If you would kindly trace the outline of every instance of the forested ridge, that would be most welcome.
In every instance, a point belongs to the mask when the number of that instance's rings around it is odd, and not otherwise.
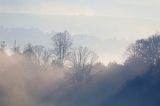
[[[12,48],[7,48],[7,44],[5,41],[1,41],[0,48],[0,106],[159,106],[160,104],[159,97],[160,99],[160,35],[156,34],[144,39],[139,39],[131,44],[126,48],[125,57],[126,59],[124,63],[120,64],[114,62],[110,62],[107,66],[98,61],[98,55],[94,51],[87,47],[82,46],[74,47],[72,37],[67,30],[65,31],[54,34],[51,39],[51,47],[47,48],[42,45],[33,45],[29,43],[22,47],[18,45],[16,39]]]

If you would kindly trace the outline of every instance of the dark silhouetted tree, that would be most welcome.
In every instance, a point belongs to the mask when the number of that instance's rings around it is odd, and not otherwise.
[[[40,45],[35,45],[37,46],[33,46],[33,52],[34,52],[37,63],[40,65],[43,63],[43,59],[44,51],[45,50],[44,46]]]
[[[14,43],[14,47],[12,48],[14,53],[16,54],[20,54],[21,53],[20,50],[20,46],[17,46],[17,41],[15,39]]]
[[[62,32],[64,33],[61,32],[56,34],[52,37],[53,49],[54,47],[53,52],[56,57],[55,61],[59,64],[62,65],[64,64],[64,61],[67,56],[68,56],[69,52],[69,50],[72,44],[71,35],[66,31]]]
[[[135,61],[137,62],[141,62],[149,64],[154,65],[158,64],[158,62],[160,59],[160,35],[156,34],[156,35],[150,37],[146,39],[142,39],[138,40],[133,44],[131,44],[127,50],[128,56],[129,56],[127,62]]]
[[[29,59],[35,60],[35,55],[32,44],[29,43],[25,45],[23,52],[24,55]]]
[[[0,47],[0,51],[3,53],[6,46],[6,45],[5,41],[1,41]]]
[[[95,52],[86,47],[84,47],[80,46],[80,47],[74,49],[70,56],[70,60],[72,65],[72,69],[73,68],[71,73],[73,77],[73,80],[76,81],[86,81],[86,78],[87,80],[90,76],[92,69],[92,68],[98,57]]]

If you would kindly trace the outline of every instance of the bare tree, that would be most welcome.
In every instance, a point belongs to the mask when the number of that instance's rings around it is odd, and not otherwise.
[[[72,70],[71,74],[73,78],[73,80],[78,81],[84,81],[89,78],[90,74],[91,74],[92,68],[98,57],[96,54],[96,53],[89,49],[90,48],[80,46],[80,47],[74,49],[70,56],[70,58],[72,66]]]
[[[72,42],[70,34],[66,31],[65,30],[62,34],[62,32],[55,34],[52,38],[53,45],[54,49],[53,52],[56,57],[56,60],[59,64],[63,65],[64,63],[64,61],[69,52],[69,50],[72,44]]]
[[[17,46],[17,41],[15,39],[14,43],[14,47],[12,48],[14,53],[16,54],[20,54],[20,46]]]
[[[5,41],[1,41],[0,47],[0,51],[3,53],[6,46],[6,45]]]
[[[36,60],[39,65],[41,65],[43,60],[44,50],[45,50],[44,46],[40,45],[35,45],[37,46],[33,46],[33,51],[35,55]]]
[[[128,55],[129,57],[127,61],[139,61],[150,64],[156,65],[160,59],[160,35],[157,34],[153,36],[146,39],[141,39],[136,41],[134,44],[130,45],[128,49],[127,50]]]
[[[23,54],[28,58],[33,60],[31,61],[39,65],[47,65],[48,63],[48,65],[52,63],[53,59],[52,53],[50,49],[48,49],[41,45],[36,45],[34,46],[30,44],[27,44],[24,49],[23,52]]]
[[[35,53],[34,53],[32,44],[29,43],[25,45],[25,47],[23,51],[23,53],[28,59],[32,59],[33,60],[34,59],[35,61]]]
[[[43,56],[42,55],[43,64],[50,64],[51,63],[53,58],[52,57],[52,51],[49,49],[44,49]]]
[[[44,64],[47,65],[48,63],[48,65],[52,63],[54,59],[53,57],[52,50],[48,49],[41,45],[37,45],[33,47],[33,49],[37,63],[40,65]]]

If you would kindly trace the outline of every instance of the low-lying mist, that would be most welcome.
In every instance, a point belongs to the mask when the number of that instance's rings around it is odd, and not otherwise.
[[[39,52],[35,52],[30,44],[24,49],[23,53],[19,52],[15,48],[15,53],[11,55],[4,54],[3,47],[0,53],[0,106],[159,106],[160,102],[159,103],[160,93],[159,91],[160,87],[160,72],[159,74],[160,66],[159,44],[160,36],[156,35],[146,39],[142,39],[138,40],[127,49],[128,56],[124,64],[118,64],[115,62],[111,62],[106,66],[101,63],[93,62],[97,57],[94,52],[90,51],[88,48],[80,47],[74,50],[70,55],[71,56],[70,61],[74,64],[66,66],[65,67],[63,59],[58,58],[58,62],[53,60],[46,62],[46,57],[49,61],[48,57],[49,55],[44,51],[42,56],[42,49],[34,49]],[[62,55],[56,54],[60,57]],[[68,45],[71,43],[69,41]]]
[[[140,70],[134,71],[129,71],[125,70],[124,66],[116,64],[106,67],[101,64],[97,64],[93,67],[96,70],[89,80],[83,83],[77,82],[75,84],[67,73],[70,69],[60,68],[56,66],[43,65],[39,65],[20,55],[8,56],[4,54],[0,54],[0,105],[3,106],[86,106],[90,105],[95,106],[101,105],[101,104],[106,102],[111,97],[121,90],[124,86],[127,81],[133,79],[137,76],[141,76],[143,72],[140,72]]]
[[[41,97],[42,97],[46,94],[48,94],[49,89],[56,89],[62,80],[64,80],[64,76],[63,69],[59,69],[55,67],[43,66],[38,65],[30,61],[24,57],[19,55],[9,56],[8,56],[4,54],[0,54],[0,105],[3,106],[44,106],[43,102],[41,102]]]

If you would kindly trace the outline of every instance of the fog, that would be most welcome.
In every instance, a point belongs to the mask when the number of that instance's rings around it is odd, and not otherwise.
[[[45,103],[41,102],[41,97],[43,97],[43,95],[48,93],[48,89],[50,88],[54,89],[64,80],[63,69],[56,69],[56,67],[40,66],[34,64],[28,60],[21,56],[15,55],[17,56],[8,56],[4,54],[0,54],[0,88],[1,96],[0,94],[1,102],[0,101],[1,106],[44,106],[44,104]]]
[[[98,64],[94,66],[96,70],[93,73],[91,80],[87,81],[83,83],[73,83],[66,73],[69,69],[59,68],[56,66],[44,66],[38,65],[32,62],[26,58],[20,55],[9,56],[5,54],[0,54],[0,94],[1,92],[0,99],[0,105],[3,106],[65,106],[89,106],[87,105],[97,106],[107,100],[117,92],[120,91],[128,80],[134,79],[135,77],[143,74],[142,70],[130,71],[126,71],[124,67],[121,65],[116,64],[112,66],[108,66],[108,68],[102,65]]]
[[[160,56],[159,52],[160,40],[160,35],[156,34],[144,39],[139,39],[134,42],[129,46],[126,49],[125,53],[126,57],[125,61],[121,64],[115,62],[111,62],[106,65],[98,61],[98,57],[96,53],[91,49],[87,47],[80,46],[78,47],[72,46],[72,42],[70,34],[66,31],[57,33],[51,38],[52,46],[49,50],[41,45],[32,45],[31,43],[27,44],[21,49],[16,44],[11,48],[7,47],[5,41],[2,41],[0,45],[0,105],[3,106],[107,106],[105,105],[114,106],[131,106],[129,105],[138,106],[157,106],[160,104],[159,100],[160,94],[159,90],[160,88],[160,75],[159,71],[160,67]]]
[[[75,0],[0,0],[0,106],[160,106],[160,32],[160,14],[158,14],[160,7],[160,0]]]

